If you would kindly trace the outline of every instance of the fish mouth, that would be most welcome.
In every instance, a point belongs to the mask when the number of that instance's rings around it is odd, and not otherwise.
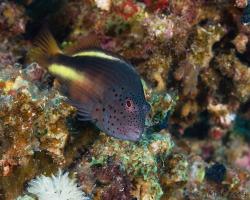
[[[107,132],[108,135],[112,135],[111,136],[116,138],[122,140],[134,141],[135,142],[140,140],[142,135],[142,131],[143,132],[141,129],[133,127],[128,127],[124,129],[124,132],[118,132],[114,134],[114,133]]]
[[[138,131],[134,132],[136,131],[128,131],[130,132],[126,132],[126,134],[116,134],[110,135],[116,138],[121,140],[125,140],[134,142],[139,141],[141,137],[141,133]]]
[[[139,141],[141,137],[142,136],[138,133],[135,134],[134,132],[133,134],[130,135],[132,136],[128,136],[127,140],[134,141]]]
[[[136,141],[140,140],[142,133],[142,131],[141,130],[136,128],[136,129],[129,130],[129,132],[127,134],[128,140],[132,141]]]

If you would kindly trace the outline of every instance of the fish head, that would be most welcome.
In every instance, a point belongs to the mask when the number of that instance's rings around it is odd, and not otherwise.
[[[144,93],[140,94],[134,94],[123,88],[119,89],[113,89],[106,95],[110,98],[106,98],[103,108],[102,122],[102,126],[106,133],[114,137],[125,140],[138,141],[143,133],[145,125],[145,120],[146,116],[150,110],[150,105],[145,101]]]

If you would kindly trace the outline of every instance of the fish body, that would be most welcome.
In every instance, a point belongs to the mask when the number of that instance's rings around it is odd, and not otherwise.
[[[60,90],[62,94],[66,96],[70,104],[77,108],[79,120],[86,121],[92,121],[100,129],[109,135],[120,139],[136,141],[139,140],[145,126],[145,118],[150,109],[150,105],[146,102],[140,78],[131,64],[124,59],[110,52],[97,48],[90,48],[82,50],[71,55],[64,54],[57,46],[55,41],[49,32],[45,32],[35,43],[35,46],[31,52],[31,57],[42,66],[46,67],[49,72],[57,78],[61,86]]]

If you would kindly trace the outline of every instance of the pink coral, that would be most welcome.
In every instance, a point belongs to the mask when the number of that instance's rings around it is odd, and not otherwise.
[[[0,17],[1,15],[0,22],[0,28],[1,34],[3,34],[7,36],[9,36],[8,34],[10,34],[10,36],[16,35],[23,33],[24,33],[27,20],[27,16],[26,18],[24,11],[24,8],[12,2],[2,1],[1,0],[0,7]]]
[[[139,11],[139,7],[132,1],[134,0],[124,0],[122,3],[114,8],[117,14],[124,18],[126,20],[133,16]]]
[[[162,11],[168,8],[169,4],[169,0],[155,0],[157,1],[151,0],[144,0],[145,5],[149,8],[154,11]]]
[[[235,0],[235,6],[239,8],[245,8],[247,6],[248,2],[248,0]]]
[[[246,152],[245,153],[243,156],[239,158],[235,161],[236,165],[237,165],[250,171],[250,150]]]

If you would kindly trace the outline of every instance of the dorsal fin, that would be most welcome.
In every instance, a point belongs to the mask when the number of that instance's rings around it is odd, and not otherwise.
[[[90,35],[80,37],[75,43],[64,49],[65,54],[69,55],[73,55],[80,52],[85,50],[86,49],[92,48],[96,48],[100,47],[100,42],[97,34],[93,33],[94,34],[88,34]]]
[[[36,62],[40,65],[47,68],[48,67],[50,58],[51,58],[59,54],[62,54],[62,52],[58,46],[57,43],[54,38],[50,32],[47,28],[43,28],[42,30],[35,39],[33,43],[33,47],[29,53],[28,54],[29,60],[32,61]]]

